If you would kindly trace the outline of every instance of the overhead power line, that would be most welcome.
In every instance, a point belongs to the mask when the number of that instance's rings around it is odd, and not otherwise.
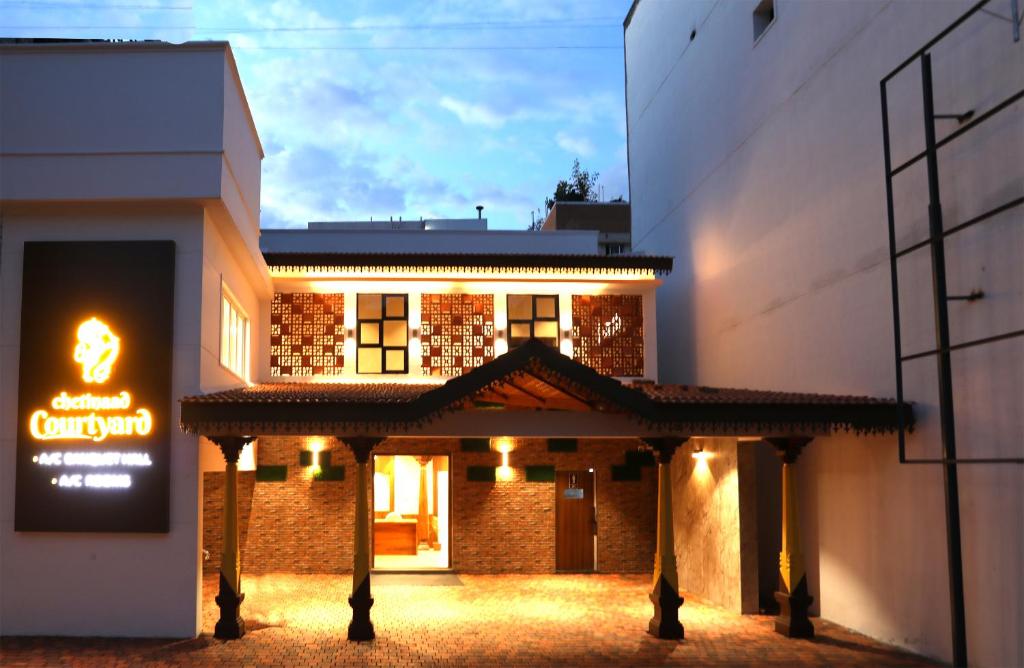
[[[587,45],[547,45],[525,46],[350,46],[233,46],[232,50],[285,50],[308,51],[531,51],[554,50],[621,50],[623,46]]]
[[[57,0],[52,1],[44,0],[4,0],[0,5],[0,9],[10,6],[14,6],[30,8],[35,7],[66,7],[70,9],[132,9],[177,11],[193,9],[192,5],[168,5],[146,4],[99,4],[70,2]]]
[[[293,27],[288,26],[259,28],[219,26],[162,26],[106,25],[73,26],[39,25],[3,26],[2,29],[21,29],[42,30],[47,29],[80,30],[175,30],[188,29],[206,33],[267,33],[290,32],[345,32],[423,30],[459,30],[463,29],[484,30],[514,30],[565,29],[619,27],[619,23],[598,23],[469,22],[465,23],[384,24],[368,25]]]

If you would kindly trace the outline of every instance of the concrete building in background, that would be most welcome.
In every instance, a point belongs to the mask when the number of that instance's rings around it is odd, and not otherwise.
[[[630,204],[626,202],[562,202],[555,202],[541,228],[542,231],[593,230],[599,232],[598,242],[602,251],[609,255],[631,252],[631,235]]]
[[[674,255],[677,265],[658,293],[661,380],[731,387],[780,387],[790,391],[895,395],[896,377],[880,80],[970,8],[970,2],[806,2],[782,0],[664,2],[638,0],[625,20],[626,100],[634,249]],[[943,466],[900,464],[893,435],[858,440],[841,433],[814,441],[799,459],[798,499],[812,509],[802,517],[806,567],[817,614],[863,633],[945,661],[953,659]],[[1024,190],[1024,125],[1020,100],[937,152],[946,230],[1013,201],[1014,205],[945,240],[949,294],[962,297],[981,290],[983,299],[948,302],[952,344],[1024,329],[1024,228],[1019,200]],[[1024,466],[1004,463],[958,466],[967,648],[972,664],[1024,665]],[[1011,3],[993,1],[932,49],[938,139],[964,126],[968,110],[977,119],[1024,86],[1024,41],[1017,41],[1009,19]],[[1024,339],[1017,337],[952,353],[959,458],[1021,458],[1024,441]],[[696,536],[676,532],[681,587],[733,607],[753,566],[720,568],[692,554],[742,554],[744,465],[712,489],[694,489],[680,460],[675,461],[677,517],[701,503],[707,515],[741,519]],[[935,348],[931,263],[927,248],[899,263],[902,348],[905,355]],[[915,61],[887,87],[893,166],[924,149],[921,65]],[[908,458],[941,457],[935,357],[924,357],[903,365],[905,399],[915,402],[919,423],[907,442]],[[928,238],[928,178],[924,160],[893,179],[896,246],[901,249]]]

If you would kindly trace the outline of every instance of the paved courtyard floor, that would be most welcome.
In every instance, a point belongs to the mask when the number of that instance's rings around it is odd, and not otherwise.
[[[813,641],[787,639],[772,632],[772,617],[735,615],[688,597],[680,615],[687,634],[683,642],[657,640],[645,632],[652,608],[647,598],[648,576],[459,576],[462,586],[408,584],[413,576],[375,576],[373,618],[378,638],[371,643],[348,643],[350,577],[323,575],[243,576],[243,612],[249,631],[241,641],[213,640],[215,577],[204,579],[204,633],[198,639],[177,641],[43,638],[4,638],[0,647],[0,666],[73,665],[133,666],[142,664],[247,666],[252,665],[299,666],[490,666],[659,666],[666,665],[791,666],[913,666],[934,665],[921,658],[895,650],[827,622],[814,620],[819,633]],[[458,581],[453,577],[429,576],[426,582]]]

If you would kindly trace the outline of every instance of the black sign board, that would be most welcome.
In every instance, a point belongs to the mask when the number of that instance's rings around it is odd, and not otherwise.
[[[129,241],[121,242],[26,242],[24,249],[20,350],[15,531],[129,532],[168,532],[169,526],[170,446],[172,412],[171,389],[175,244],[171,241]]]

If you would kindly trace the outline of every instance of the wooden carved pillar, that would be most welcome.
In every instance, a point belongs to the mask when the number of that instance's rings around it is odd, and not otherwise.
[[[430,542],[430,520],[428,510],[427,465],[430,461],[430,457],[424,456],[418,456],[416,459],[420,467],[418,501],[417,538],[417,542],[423,546],[428,546]]]
[[[244,621],[240,614],[240,606],[245,597],[240,588],[240,556],[237,493],[237,467],[240,454],[244,447],[256,437],[249,436],[212,436],[208,439],[219,446],[226,461],[224,497],[222,551],[218,594],[215,599],[220,611],[220,616],[215,626],[214,637],[222,639],[240,639],[245,633]]]
[[[794,638],[813,638],[814,628],[808,617],[808,611],[813,599],[809,594],[799,538],[799,521],[795,482],[795,463],[801,451],[812,439],[807,437],[766,438],[783,461],[782,474],[782,538],[780,556],[780,590],[774,594],[780,605],[780,613],[775,622],[775,632]]]
[[[370,609],[373,604],[370,586],[370,567],[369,526],[368,522],[369,510],[367,487],[367,466],[373,448],[385,439],[378,437],[346,437],[337,439],[350,448],[356,460],[354,537],[352,594],[348,600],[353,611],[352,619],[348,628],[348,639],[356,641],[371,640],[376,636],[370,618]]]
[[[649,632],[661,639],[683,639],[685,630],[679,620],[679,609],[683,603],[683,598],[679,595],[678,572],[674,549],[674,532],[672,514],[671,461],[675,451],[687,438],[667,437],[644,439],[654,450],[658,460],[658,481],[657,542],[655,558],[653,592],[649,595],[654,607],[654,614],[649,624]]]

